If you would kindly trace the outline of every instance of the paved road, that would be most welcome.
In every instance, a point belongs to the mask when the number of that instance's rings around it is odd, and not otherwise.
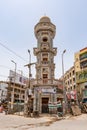
[[[0,130],[87,130],[87,114],[83,114],[80,116],[73,117],[64,119],[63,121],[63,119],[59,121],[59,120],[56,119],[58,118],[49,117],[51,116],[46,116],[38,118],[26,118],[22,116],[10,115],[5,115],[0,113]]]

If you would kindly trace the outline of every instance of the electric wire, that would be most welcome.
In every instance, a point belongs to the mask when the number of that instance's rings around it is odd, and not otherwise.
[[[6,46],[0,42],[0,45],[6,49],[10,52],[12,53],[24,61],[27,61],[25,59],[12,50],[10,49]],[[0,67],[3,67],[7,69],[11,69],[9,67],[2,65],[0,65]],[[3,75],[0,74],[0,77],[6,77],[7,78],[9,76]]]
[[[5,75],[0,75],[0,77],[7,77],[5,78],[9,77]]]
[[[24,61],[27,61],[25,59],[12,50],[8,48],[8,47],[4,45],[0,42],[0,45],[15,55],[20,58]]]
[[[9,67],[4,65],[0,65],[0,67],[7,69],[12,69]]]

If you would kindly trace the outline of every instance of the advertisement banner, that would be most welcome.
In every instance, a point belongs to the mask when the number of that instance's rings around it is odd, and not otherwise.
[[[77,94],[75,90],[68,92],[66,92],[67,98],[67,99],[72,100],[70,99],[76,100],[76,96],[77,98],[76,94]]]

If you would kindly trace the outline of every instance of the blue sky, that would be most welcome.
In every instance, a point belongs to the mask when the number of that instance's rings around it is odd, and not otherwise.
[[[54,41],[54,47],[58,48],[57,56],[55,58],[55,62],[56,66],[55,71],[55,77],[58,78],[62,75],[61,55],[64,49],[66,49],[66,53],[64,55],[64,70],[67,71],[74,63],[74,53],[85,47],[87,47],[87,0],[0,0],[0,51],[0,80],[6,80],[9,73],[9,69],[14,69],[14,64],[10,61],[13,60],[17,63],[17,71],[22,70],[25,76],[28,76],[28,68],[23,66],[28,63],[29,56],[27,50],[29,49],[31,50],[32,62],[36,62],[36,58],[33,54],[33,48],[37,46],[37,42],[34,33],[34,27],[42,16],[46,15],[50,18],[52,23],[56,25],[56,35]],[[22,59],[20,58],[16,55],[8,50],[4,47],[2,45],[6,46],[8,48],[16,53],[20,56],[24,58]],[[32,70],[33,76],[35,76],[35,71],[33,65]]]

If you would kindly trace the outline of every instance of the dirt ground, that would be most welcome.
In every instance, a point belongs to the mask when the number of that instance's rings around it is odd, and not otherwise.
[[[4,113],[0,113],[0,130],[45,130],[43,129],[47,130],[51,130],[49,129],[54,130],[86,130],[87,128],[87,114],[83,114],[79,116],[73,116],[67,115],[65,118],[61,119],[56,116],[50,116],[46,115],[36,118],[29,118],[29,117],[27,118],[22,116],[14,115],[5,115]]]

